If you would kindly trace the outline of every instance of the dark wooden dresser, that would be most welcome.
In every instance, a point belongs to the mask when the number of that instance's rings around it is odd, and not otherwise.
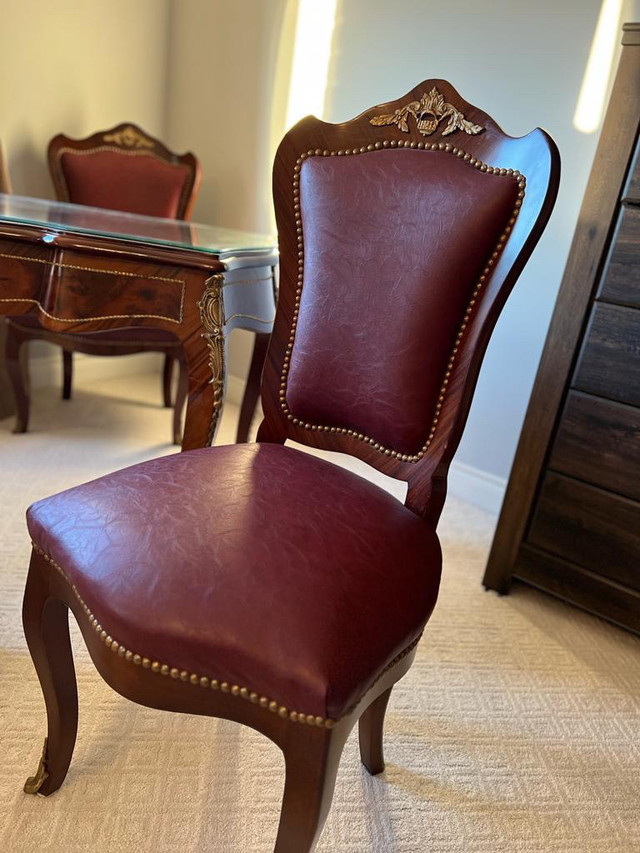
[[[638,138],[640,114],[640,23],[624,26],[622,54],[602,132],[502,508],[484,579],[485,587],[507,593],[513,577],[525,581],[625,627],[640,632],[640,144]]]

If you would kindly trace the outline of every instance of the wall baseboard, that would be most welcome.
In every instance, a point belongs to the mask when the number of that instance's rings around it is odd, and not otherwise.
[[[454,460],[450,467],[448,481],[448,493],[458,498],[469,502],[495,515],[499,514],[507,484],[506,479],[469,465]]]

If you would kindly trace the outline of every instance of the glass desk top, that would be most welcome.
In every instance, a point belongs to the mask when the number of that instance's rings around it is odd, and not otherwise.
[[[273,252],[277,242],[274,237],[233,230],[199,223],[145,216],[106,209],[0,193],[0,221],[48,228],[53,232],[72,232],[178,248],[218,255],[248,254]]]

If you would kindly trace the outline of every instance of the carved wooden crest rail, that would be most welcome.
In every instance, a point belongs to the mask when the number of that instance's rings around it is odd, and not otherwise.
[[[117,145],[127,148],[142,149],[140,148],[153,149],[155,146],[154,142],[148,138],[135,128],[131,126],[127,126],[121,130],[116,132],[105,134],[103,138],[105,142],[111,143]]]
[[[424,136],[428,136],[434,133],[440,124],[445,118],[449,119],[448,124],[442,132],[442,137],[459,130],[471,135],[480,134],[484,128],[465,119],[463,113],[446,101],[437,88],[433,87],[428,94],[423,94],[420,100],[413,101],[389,114],[385,114],[373,117],[369,122],[375,126],[386,126],[394,124],[403,132],[409,132],[409,125],[407,119],[411,116],[416,120],[418,131]]]

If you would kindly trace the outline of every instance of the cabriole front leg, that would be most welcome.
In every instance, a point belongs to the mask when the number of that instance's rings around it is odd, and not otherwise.
[[[30,654],[39,679],[45,701],[47,717],[47,735],[39,767],[35,775],[27,780],[24,789],[27,793],[49,795],[56,791],[65,779],[74,749],[77,731],[78,711],[77,686],[69,633],[67,605],[53,595],[50,584],[51,567],[42,556],[33,551],[23,604],[23,626]]]

